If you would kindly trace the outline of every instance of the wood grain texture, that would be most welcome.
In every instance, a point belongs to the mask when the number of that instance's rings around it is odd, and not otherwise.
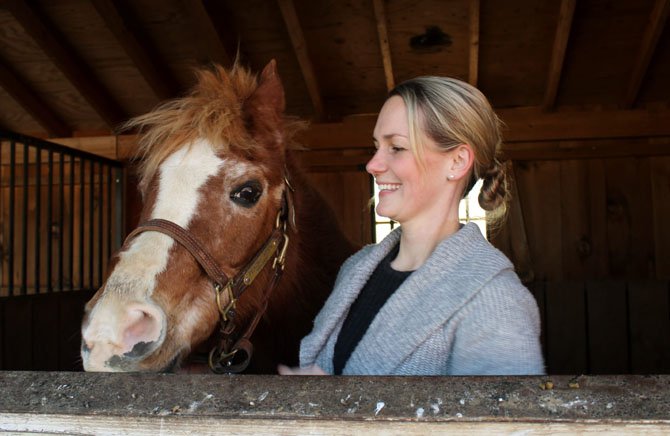
[[[634,374],[665,373],[670,373],[670,289],[667,282],[646,280],[629,283],[628,290],[629,308],[630,316],[629,320],[631,355],[631,369]]]
[[[551,374],[581,374],[588,368],[588,340],[586,334],[586,312],[584,286],[584,282],[562,281],[560,282],[548,282],[546,286],[545,303],[547,307],[546,320],[547,331],[546,340],[546,348],[547,372]]]
[[[626,283],[610,280],[604,281],[590,281],[586,283],[587,331],[588,339],[589,373],[596,374],[621,374],[630,372],[630,350],[629,346]]]
[[[657,279],[670,279],[670,228],[667,224],[670,220],[670,180],[670,157],[666,157],[650,158],[652,195],[651,214],[653,218],[654,232],[653,236],[654,246],[655,274]]]

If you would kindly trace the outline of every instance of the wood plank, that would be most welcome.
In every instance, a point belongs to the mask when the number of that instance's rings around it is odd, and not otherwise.
[[[548,374],[573,374],[586,373],[589,361],[585,319],[586,309],[584,302],[582,282],[570,281],[572,282],[546,282],[544,297],[544,313],[545,319],[543,325],[545,332],[544,337],[545,361]]]
[[[65,413],[47,415],[25,412],[20,414],[0,413],[0,418],[4,424],[0,431],[6,430],[13,434],[77,434],[81,433],[114,436],[120,434],[128,434],[149,436],[157,434],[166,435],[194,434],[205,435],[214,435],[225,429],[226,433],[237,435],[253,435],[260,436],[316,434],[326,436],[340,436],[344,434],[401,434],[411,436],[434,434],[486,435],[497,434],[535,434],[558,435],[591,434],[625,434],[666,435],[670,428],[663,420],[636,423],[598,421],[593,423],[540,421],[528,422],[506,422],[501,419],[492,421],[485,420],[471,421],[434,422],[429,420],[379,421],[352,421],[334,420],[258,418],[251,416],[245,419],[233,418],[200,417],[195,419],[182,417],[161,418],[126,416],[115,416],[95,415],[82,417]]]
[[[513,177],[510,183],[510,191],[512,194],[506,228],[508,229],[510,249],[513,263],[516,271],[523,283],[527,283],[535,280],[535,272],[528,240],[526,223],[517,184]],[[510,164],[509,169],[513,174],[513,168]]]
[[[630,282],[628,288],[631,359],[631,370],[633,374],[670,373],[670,289],[667,281],[650,281],[636,281]]]
[[[351,242],[360,246],[372,242],[371,219],[367,201],[372,197],[370,177],[366,172],[358,171],[349,171],[347,172],[329,172],[309,173],[308,176],[311,183],[322,195],[329,204],[335,213],[342,229]]]
[[[547,373],[552,374],[582,374],[588,372],[588,354],[586,335],[584,282],[569,282],[548,282],[546,288],[546,302],[547,334],[546,338],[547,358]]]
[[[560,204],[561,195],[560,176],[560,166],[558,162],[552,161],[537,161],[533,162],[516,162],[514,166],[514,173],[523,214],[533,268],[535,275],[535,280],[560,280],[562,276],[562,232],[561,213],[556,213],[555,206]],[[543,189],[536,189],[539,185]]]
[[[517,160],[575,159],[646,156],[666,155],[670,154],[670,137],[648,137],[642,138],[598,139],[553,141],[509,142],[503,145],[503,153],[508,159]]]
[[[10,68],[5,60],[0,57],[0,86],[9,94],[52,136],[71,136],[72,130],[52,108],[39,96],[37,92],[26,83]]]
[[[202,0],[180,0],[182,5],[182,9],[188,17],[191,25],[191,31],[195,32],[199,47],[199,59],[200,63],[218,63],[225,67],[231,67],[233,63],[232,57],[226,49],[217,29],[212,20]]]
[[[129,434],[219,434],[223,433],[294,434],[405,434],[413,430],[415,434],[589,434],[610,428],[610,434],[620,434],[613,430],[634,429],[645,434],[644,429],[668,430],[669,376],[582,376],[578,378],[579,388],[568,387],[573,375],[473,377],[299,377],[199,374],[153,374],[1,372],[0,382],[0,431],[56,431],[60,434],[124,434],[127,427]],[[539,385],[548,380],[553,382],[554,390],[542,390]],[[102,418],[106,418],[106,430],[97,430]],[[513,432],[521,423],[523,431]],[[68,416],[69,422],[56,421]]]
[[[4,357],[6,353],[5,352],[5,342],[4,338],[6,334],[7,329],[5,325],[5,301],[9,300],[6,298],[0,298],[0,371],[5,369]],[[3,283],[5,283],[4,278],[4,259],[3,262]],[[0,292],[0,297],[3,297],[5,295]]]
[[[576,0],[562,0],[560,6],[550,63],[546,88],[542,106],[544,110],[550,110],[554,107],[557,93],[560,82],[566,50],[569,39],[576,4]]]
[[[540,337],[545,363],[548,362],[547,337],[547,316],[546,293],[546,282],[539,281],[535,281],[526,285],[534,297],[538,306],[541,323],[541,330]]]
[[[562,264],[563,276],[568,279],[584,279],[604,277],[608,275],[607,252],[607,243],[605,229],[606,200],[605,193],[605,180],[603,164],[602,160],[565,160],[560,162],[560,172],[561,194],[560,209],[562,229]]]
[[[395,85],[392,60],[389,42],[386,13],[383,0],[373,0],[373,5],[375,13],[377,31],[378,35],[385,75],[387,90],[391,90]]]
[[[651,203],[651,194],[649,162],[649,158],[631,158],[627,159],[608,159],[605,163],[606,175],[607,214],[606,218],[609,270],[610,277],[617,278],[652,278],[654,273],[653,255],[654,251],[653,234],[653,224],[650,207]]]
[[[141,27],[127,6],[118,0],[93,0],[93,5],[102,19],[131,59],[155,94],[160,99],[167,99],[177,95],[180,88],[177,82],[161,59],[156,49],[140,30]]]
[[[652,192],[652,198],[651,213],[653,218],[654,230],[654,245],[655,275],[657,279],[670,280],[670,226],[667,225],[670,220],[670,182],[670,157],[659,157],[650,160],[650,172]]]
[[[33,334],[32,304],[28,296],[16,296],[5,299],[5,309],[2,322],[4,323],[4,336],[3,340],[5,349],[4,364],[3,370],[31,370],[33,366],[32,344],[36,339]]]
[[[589,374],[622,374],[630,372],[629,361],[628,323],[626,286],[625,282],[610,280],[603,281],[590,281],[586,283],[586,296],[589,357]]]
[[[81,323],[83,316],[85,303],[93,296],[94,291],[75,291],[73,292],[66,292],[59,294],[58,304],[54,309],[58,312],[59,348],[59,362],[58,369],[61,371],[79,371],[83,370],[80,356],[81,332]]]
[[[633,69],[628,85],[624,102],[624,107],[628,108],[632,107],[637,99],[642,82],[647,72],[651,60],[656,48],[659,39],[663,31],[670,9],[670,0],[656,0],[649,17],[645,32],[637,52],[638,56],[634,64]]]
[[[591,256],[587,259],[588,270],[591,278],[605,278],[609,277],[609,265],[607,235],[607,206],[605,164],[603,159],[591,159],[587,161],[588,169],[588,176],[587,183],[588,189],[581,188],[589,192],[588,204],[590,221],[589,237]]]
[[[324,119],[324,106],[316,75],[309,53],[306,41],[294,5],[293,0],[278,0],[278,4],[297,59],[316,114],[316,120]]]
[[[479,49],[480,27],[480,0],[469,0],[469,53],[468,57],[469,61],[468,74],[468,83],[475,87],[477,86],[479,71]]]
[[[60,333],[58,323],[59,317],[58,308],[60,295],[53,293],[49,294],[36,295],[31,298],[32,312],[32,332],[33,336],[32,347],[33,364],[31,369],[43,371],[55,371],[59,369],[59,343]]]
[[[85,62],[75,54],[76,52],[52,24],[48,20],[44,14],[34,6],[27,2],[19,0],[6,0],[5,6],[33,39],[58,67],[78,91],[111,129],[127,119],[127,115],[96,77]]]

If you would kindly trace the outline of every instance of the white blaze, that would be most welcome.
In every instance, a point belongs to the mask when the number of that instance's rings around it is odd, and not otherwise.
[[[197,140],[189,147],[184,147],[171,155],[159,167],[159,180],[157,198],[150,218],[159,218],[171,221],[186,228],[195,214],[199,199],[199,190],[206,181],[217,173],[226,162],[215,155],[210,145],[205,140]],[[133,239],[128,249],[120,254],[118,263],[108,281],[105,290],[112,289],[129,288],[151,296],[155,286],[155,277],[166,268],[168,257],[168,253],[173,243],[173,239],[161,233],[153,232],[143,232]]]

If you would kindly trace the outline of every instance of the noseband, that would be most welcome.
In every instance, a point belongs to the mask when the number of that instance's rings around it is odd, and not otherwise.
[[[250,362],[253,351],[253,347],[250,338],[267,308],[269,299],[283,272],[289,239],[287,233],[287,222],[294,224],[295,213],[291,196],[293,188],[285,177],[285,187],[280,208],[277,215],[273,231],[251,260],[231,279],[225,274],[216,261],[195,237],[187,230],[172,221],[161,219],[151,219],[140,224],[126,237],[126,243],[140,233],[148,231],[160,232],[174,239],[188,251],[203,269],[213,284],[219,314],[220,332],[221,337],[217,345],[212,348],[207,359],[210,369],[216,373],[238,373],[244,371]],[[265,290],[255,316],[243,332],[235,320],[236,316],[235,306],[237,301],[272,258],[273,276]]]

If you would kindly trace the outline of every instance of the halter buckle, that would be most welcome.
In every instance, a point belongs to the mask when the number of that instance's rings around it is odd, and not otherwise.
[[[289,242],[289,238],[286,232],[282,233],[283,238],[283,242],[278,254],[275,258],[273,262],[273,269],[276,269],[278,265],[282,271],[284,268],[286,255]]]
[[[231,310],[235,308],[236,300],[233,293],[231,281],[229,280],[223,288],[219,283],[216,283],[214,287],[216,294],[216,299],[217,307],[222,318],[224,322],[228,322],[228,314]],[[226,293],[228,297],[228,304],[223,308],[222,305],[221,294]]]

